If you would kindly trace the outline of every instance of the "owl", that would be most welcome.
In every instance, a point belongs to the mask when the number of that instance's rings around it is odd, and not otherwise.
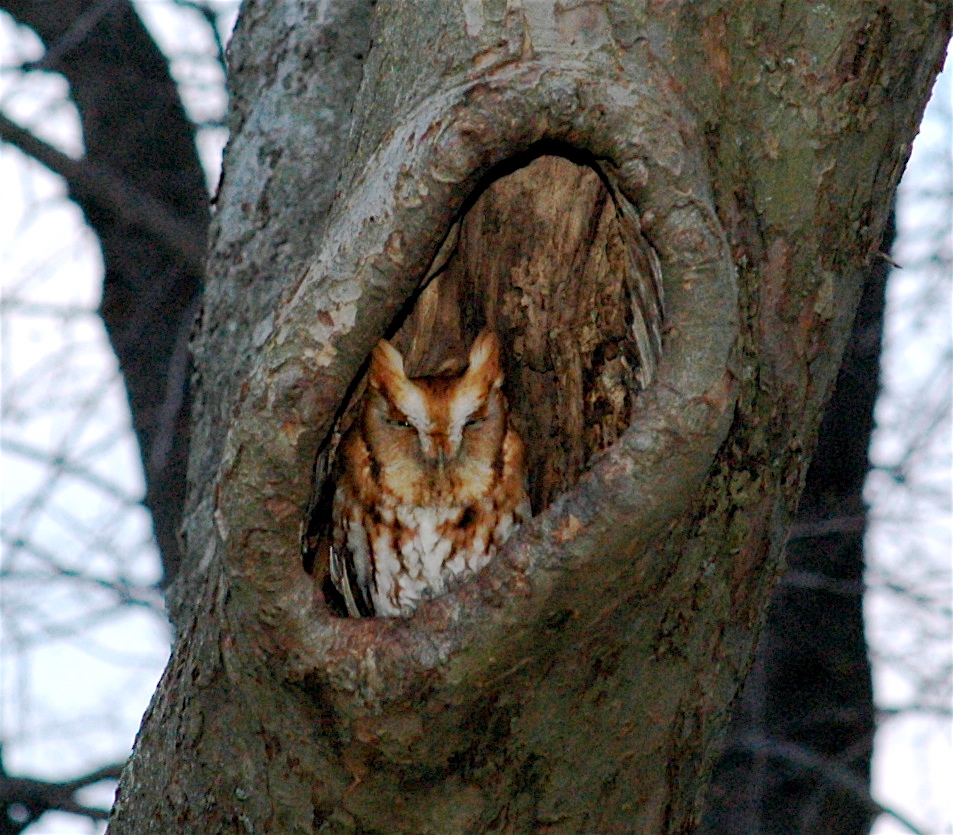
[[[519,524],[532,515],[526,489],[523,442],[510,422],[502,387],[501,348],[496,334],[486,330],[476,338],[469,353],[468,367],[462,373],[422,377],[407,377],[400,352],[382,339],[372,351],[367,386],[359,417],[342,440],[339,452],[339,472],[333,501],[330,576],[352,616],[410,616],[421,600],[443,593],[453,579],[477,571],[486,565]]]

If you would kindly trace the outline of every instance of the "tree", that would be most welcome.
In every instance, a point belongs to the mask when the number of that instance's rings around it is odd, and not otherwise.
[[[794,525],[786,547],[786,572],[774,589],[752,669],[735,705],[722,754],[715,768],[706,807],[704,832],[849,833],[866,832],[881,807],[873,801],[868,788],[875,723],[870,663],[865,642],[863,616],[865,506],[862,487],[870,467],[868,456],[878,384],[888,263],[881,258],[870,267],[834,392],[821,421],[817,447],[808,470]],[[894,235],[892,217],[884,234],[884,252],[891,246]]]
[[[200,383],[186,524],[187,548],[174,615],[179,631],[172,658],[122,782],[112,825],[116,832],[169,828],[306,830],[473,831],[500,829],[688,831],[729,704],[747,667],[823,405],[843,351],[866,266],[876,253],[898,173],[949,32],[950,10],[930,5],[859,7],[820,22],[804,7],[669,7],[664,14],[615,5],[509,7],[496,17],[473,5],[379,5],[361,87],[322,112],[324,143],[274,135],[276,124],[294,124],[317,77],[352,85],[368,33],[362,5],[319,10],[246,8],[233,43],[233,136],[213,236],[202,336],[196,354]],[[545,151],[597,169],[610,196],[605,260],[635,286],[649,347],[653,327],[664,327],[664,351],[650,383],[651,351],[634,350],[646,378],[619,441],[567,449],[564,425],[549,433],[525,419],[531,442],[568,460],[553,500],[486,572],[405,622],[334,619],[295,556],[312,499],[313,466],[321,481],[337,417],[375,339],[426,317],[406,313],[429,271],[445,265],[464,330],[487,320],[502,329],[511,358],[564,322],[504,316],[523,291],[475,275],[503,204],[506,224],[532,229],[533,211],[487,189],[491,206],[474,219],[468,201],[486,182],[503,181],[508,160]],[[656,256],[664,288],[664,324],[657,320],[649,297]],[[526,169],[515,189],[542,204],[547,183]],[[316,148],[326,166],[319,188],[295,157]],[[552,379],[544,386],[575,420],[584,409]],[[573,278],[599,290],[606,280],[588,256]],[[642,258],[613,260],[612,239]],[[308,37],[328,45],[320,52],[297,48]],[[348,145],[340,141],[353,102]],[[463,215],[455,258],[452,229]],[[340,163],[339,198],[330,193]]]
[[[428,141],[400,153],[423,166],[401,184],[432,186],[426,196],[400,191],[398,238],[356,239],[339,205],[326,237],[359,265],[384,252],[371,266],[368,290],[380,305],[334,341],[335,359],[315,376],[286,367],[276,389],[264,360],[250,379],[244,409],[227,414],[258,347],[274,353],[273,321],[300,328],[293,309],[276,312],[276,296],[292,290],[261,275],[295,276],[324,220],[335,170],[314,156],[314,122],[288,119],[302,135],[258,153],[259,113],[321,114],[332,129],[327,158],[339,159],[366,22],[358,8],[333,10],[323,26],[288,33],[328,49],[318,61],[353,71],[332,74],[348,95],[323,91],[335,108],[316,110],[309,94],[321,75],[297,62],[316,53],[284,40],[296,101],[255,77],[275,72],[274,61],[253,48],[272,11],[249,10],[236,44],[238,127],[222,201],[200,361],[203,378],[194,474],[215,474],[227,431],[231,438],[222,482],[197,480],[192,498],[185,575],[177,590],[178,649],[126,780],[114,825],[135,828],[136,816],[191,816],[203,830],[257,817],[273,801],[278,831],[313,818],[370,829],[385,800],[399,778],[407,829],[480,827],[498,813],[496,828],[580,827],[587,803],[604,803],[594,826],[664,816],[669,829],[689,821],[728,700],[746,666],[785,525],[797,496],[802,453],[838,360],[865,259],[875,248],[893,177],[929,78],[929,54],[938,54],[943,32],[901,12],[872,17],[858,42],[840,32],[827,56],[833,93],[775,42],[766,81],[736,100],[732,82],[759,65],[759,27],[687,12],[670,20],[672,40],[630,38],[646,21],[612,7],[611,27],[584,26],[573,59],[588,54],[578,78],[554,70],[567,46],[538,20],[504,19],[510,35],[529,34],[537,55],[514,59],[515,70],[549,69],[535,90],[520,75],[474,88],[459,108],[471,123],[445,151],[434,180],[425,167]],[[464,327],[487,314],[487,299],[469,273],[498,263],[482,239],[503,217],[538,266],[551,242],[531,239],[533,210],[546,202],[540,177],[506,185],[492,164],[545,149],[600,170],[610,190],[578,211],[607,217],[605,238],[583,239],[581,280],[598,289],[619,276],[644,291],[645,347],[632,351],[631,386],[649,383],[630,409],[635,424],[567,500],[562,498],[494,570],[404,625],[330,621],[291,554],[310,499],[309,468],[358,364],[426,271],[438,245],[482,176],[501,180],[461,223],[461,244],[440,282],[462,289]],[[410,55],[406,12],[385,9],[370,58],[342,195],[373,186],[375,166],[362,184],[356,177],[393,117],[397,134],[421,90],[423,119],[432,90],[454,91],[440,75],[475,47],[462,33],[492,41],[500,21],[432,15],[448,40],[427,54],[448,56],[447,66],[387,78],[388,55]],[[537,510],[574,484],[588,454],[612,438],[612,426],[597,420],[600,432],[579,450],[564,423],[549,450],[562,469],[536,469]],[[665,352],[652,384],[652,248],[640,237],[636,217],[660,260],[666,293]],[[806,113],[842,95],[851,114],[843,123],[803,124],[776,98],[802,83]],[[852,179],[846,162],[860,146],[881,166],[852,209],[836,198]],[[867,124],[861,110],[873,81],[903,92],[890,126]],[[600,47],[621,42],[624,101],[605,99],[600,122],[584,106],[599,102],[613,76],[599,65]],[[350,649],[339,644],[319,660],[306,652],[338,634],[353,646],[372,639],[380,678],[349,669]],[[569,324],[544,320],[507,329],[513,355],[552,325],[561,334]],[[726,226],[739,281],[741,336],[734,359],[733,277],[716,214]],[[795,199],[808,169],[831,172],[816,203]],[[544,366],[551,379],[535,382],[578,420],[580,409]],[[167,767],[185,792],[162,807],[147,789],[164,783]],[[703,395],[700,413],[673,414],[687,384]],[[697,74],[711,87],[674,101],[672,88]],[[682,380],[671,375],[687,344],[700,364]],[[361,269],[344,269],[339,304],[349,305]],[[890,59],[908,72],[883,80],[884,61],[896,42],[909,51]],[[815,141],[802,169],[788,153],[807,132]],[[293,452],[272,474],[260,472],[255,456]],[[184,764],[172,753],[198,735],[199,762]],[[791,235],[815,224],[829,230],[827,261],[814,235]],[[741,159],[731,140],[741,135],[765,154]],[[709,317],[685,287],[691,281],[708,288]],[[248,201],[258,164],[269,169],[259,201]],[[858,243],[846,226],[869,208],[868,227]],[[502,109],[523,134],[494,133]],[[339,674],[355,672],[365,705],[352,704],[352,685]],[[255,413],[254,396],[277,393],[264,416]],[[367,687],[403,681],[411,683],[382,697]],[[669,51],[670,75],[644,58]],[[300,329],[288,345],[299,355],[311,347]],[[321,183],[316,199],[301,201],[302,182]],[[584,174],[564,169],[550,195]],[[273,519],[261,522],[243,503],[256,500]],[[317,313],[318,326],[334,327],[334,307]],[[633,503],[612,492],[620,484],[637,487]],[[698,115],[708,141],[705,152],[689,111]],[[211,810],[187,803],[199,786]],[[819,261],[826,271],[817,281],[803,268]],[[266,772],[273,797],[253,792]],[[581,733],[594,733],[591,750],[578,750]],[[781,138],[772,117],[795,122]],[[768,32],[771,10],[751,11]],[[236,545],[228,531],[248,530],[248,541]],[[296,622],[287,602],[315,619]],[[618,531],[598,515],[615,510]],[[568,358],[547,344],[552,365]],[[615,147],[634,133],[635,151]],[[644,268],[629,270],[620,250]],[[216,503],[221,543],[211,524]],[[378,217],[364,231],[381,235]],[[301,295],[317,289],[306,275]],[[601,251],[611,269],[595,269]],[[229,320],[250,324],[227,333]]]

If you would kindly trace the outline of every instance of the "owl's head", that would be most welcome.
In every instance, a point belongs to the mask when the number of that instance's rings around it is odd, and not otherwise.
[[[483,331],[472,345],[466,370],[453,376],[407,377],[402,356],[391,344],[383,340],[373,349],[368,379],[369,387],[363,420],[364,437],[378,461],[391,469],[390,475],[399,481],[424,479],[433,485],[445,479],[474,478],[481,482],[492,477],[492,469],[500,450],[506,428],[506,405],[501,389],[503,378],[498,337],[493,332]]]

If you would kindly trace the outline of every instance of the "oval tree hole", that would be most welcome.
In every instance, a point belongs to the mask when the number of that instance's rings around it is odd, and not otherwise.
[[[486,184],[467,205],[421,292],[412,299],[387,338],[402,352],[410,376],[426,375],[465,363],[470,344],[484,327],[495,330],[502,341],[510,415],[526,444],[529,490],[535,515],[576,482],[591,456],[613,443],[628,426],[636,394],[650,383],[660,356],[663,308],[662,286],[657,257],[640,230],[637,211],[593,165],[561,155],[530,153],[491,173]],[[327,449],[322,455],[318,473],[328,473],[320,500],[315,502],[304,546],[306,569],[323,575],[319,541],[330,520],[330,501],[333,497],[334,449]],[[358,385],[338,424],[338,438],[355,417],[364,385]]]

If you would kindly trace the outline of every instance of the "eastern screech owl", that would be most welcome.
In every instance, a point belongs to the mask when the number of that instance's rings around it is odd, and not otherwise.
[[[499,342],[496,334],[484,330],[471,346],[468,367],[462,374],[411,378],[405,375],[402,355],[385,340],[373,349],[362,412],[344,438],[339,451],[341,464],[333,506],[333,541],[330,564],[331,579],[344,598],[350,615],[406,616],[414,611],[421,599],[445,592],[452,578],[484,567],[516,527],[531,516],[525,483],[523,442],[509,421],[504,395]]]

